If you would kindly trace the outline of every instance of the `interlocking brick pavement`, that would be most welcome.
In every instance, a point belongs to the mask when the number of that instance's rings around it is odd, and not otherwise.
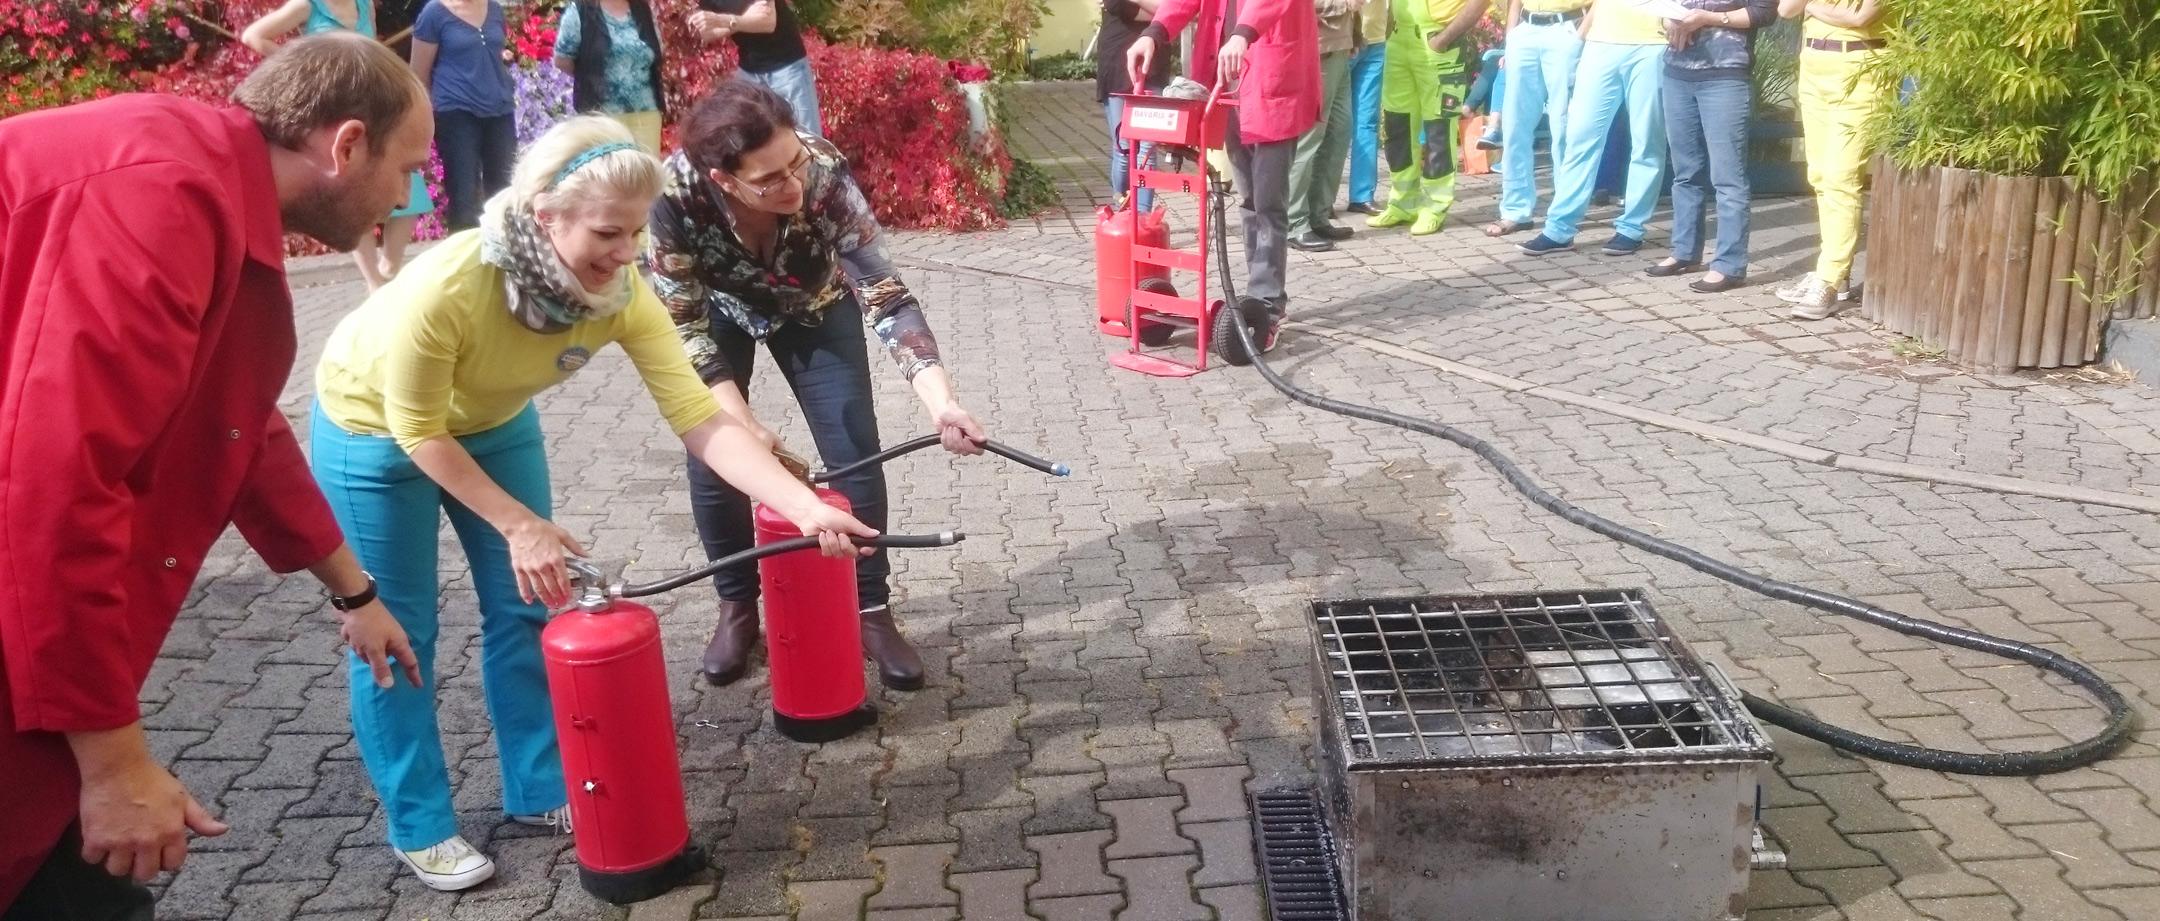
[[[440,699],[462,830],[501,862],[501,878],[460,896],[426,891],[392,862],[379,809],[350,741],[334,626],[310,580],[277,578],[230,536],[213,554],[142,695],[153,748],[235,831],[201,846],[163,887],[160,918],[498,918],[1257,919],[1264,916],[1247,842],[1246,790],[1311,777],[1305,602],[1316,597],[1594,586],[1643,586],[1684,637],[1748,689],[1896,738],[1985,749],[2052,745],[2099,725],[2083,698],[2028,670],[1770,602],[1540,513],[1467,454],[1437,441],[1296,407],[1236,368],[1173,382],[1112,370],[1092,322],[1087,220],[1076,207],[986,235],[900,235],[896,242],[944,343],[962,396],[998,437],[1074,465],[1074,477],[1056,481],[999,461],[918,454],[891,465],[895,530],[968,529],[958,548],[895,554],[897,607],[928,661],[931,687],[909,695],[877,691],[880,725],[844,742],[805,747],[773,733],[763,668],[730,688],[706,688],[694,673],[713,607],[700,589],[658,599],[694,833],[715,864],[695,885],[626,912],[583,894],[568,840],[504,821],[478,680],[476,607],[462,556],[444,531]],[[1365,232],[1325,258],[1291,257],[1298,314],[1349,339],[1290,333],[1276,365],[1316,391],[1443,419],[1489,437],[1571,501],[1781,578],[1860,596],[1896,610],[2015,635],[2097,663],[2152,721],[2160,684],[2160,523],[2143,513],[1851,471],[1687,433],[1399,360],[1355,344],[1369,340],[1550,387],[1848,454],[2136,493],[2157,483],[2147,454],[2160,400],[2138,384],[1968,376],[1897,358],[1855,322],[1792,331],[1749,296],[1697,297],[1589,254],[1530,264],[1475,232],[1493,187],[1470,181],[1452,226],[1433,239]],[[1792,868],[1755,874],[1750,921],[1886,918],[2149,918],[2160,900],[2160,755],[2151,729],[2116,760],[2039,780],[1964,778],[1861,762],[1773,729],[1780,760],[1764,815]],[[597,551],[653,575],[699,562],[678,447],[621,355],[609,351],[542,400],[562,521]],[[1027,87],[1017,141],[1066,173],[1076,203],[1102,129],[1081,87]],[[300,290],[302,359],[282,405],[303,425],[315,348],[361,291],[342,281]],[[1761,202],[1756,275],[1770,281],[1799,257],[1805,203]],[[924,427],[905,385],[881,369],[876,392],[888,441]],[[754,401],[785,438],[809,444],[774,375],[762,374]],[[1826,352],[1788,347],[1806,336],[1841,344]]]

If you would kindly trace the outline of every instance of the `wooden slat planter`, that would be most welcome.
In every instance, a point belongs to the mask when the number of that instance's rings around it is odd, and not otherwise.
[[[2145,190],[2122,196],[2118,203],[2104,203],[2066,178],[2005,176],[1947,167],[1904,170],[1878,157],[1868,238],[1868,274],[1861,315],[1894,331],[1944,349],[1947,360],[1964,367],[1998,374],[2024,368],[2076,367],[2096,360],[2108,320],[2160,316],[2160,196]]]

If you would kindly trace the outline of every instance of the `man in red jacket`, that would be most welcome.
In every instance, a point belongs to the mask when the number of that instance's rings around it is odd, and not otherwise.
[[[1227,144],[1237,188],[1243,193],[1240,209],[1249,272],[1240,305],[1263,351],[1272,348],[1288,303],[1284,288],[1288,235],[1287,201],[1290,171],[1298,138],[1320,119],[1322,88],[1316,16],[1312,0],[1164,0],[1146,30],[1127,52],[1127,65],[1135,85],[1150,68],[1157,46],[1197,21],[1191,75],[1199,83],[1236,91],[1238,105],[1231,112]]]
[[[331,590],[347,642],[388,682],[392,657],[419,683],[410,648],[343,539],[276,404],[296,356],[292,308],[283,270],[284,232],[294,230],[346,251],[405,198],[409,172],[425,165],[433,125],[423,90],[395,54],[371,39],[338,33],[299,40],[274,55],[235,92],[236,107],[216,107],[164,96],[132,95],[0,121],[0,763],[7,775],[0,810],[0,913],[6,918],[150,918],[149,894],[138,882],[182,864],[189,830],[211,836],[226,830],[149,753],[136,697],[212,543],[232,523],[274,570],[308,569]]]

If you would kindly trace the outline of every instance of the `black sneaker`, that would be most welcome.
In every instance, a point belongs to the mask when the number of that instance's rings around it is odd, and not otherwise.
[[[1375,202],[1368,201],[1364,202],[1350,202],[1345,209],[1351,212],[1369,215],[1376,215],[1382,212],[1383,207]]]
[[[1640,238],[1617,234],[1603,246],[1602,252],[1607,255],[1618,256],[1635,254],[1642,246],[1644,240]]]
[[[1572,241],[1563,243],[1552,239],[1542,232],[1529,240],[1518,244],[1518,249],[1530,255],[1544,255],[1555,252],[1571,249],[1573,245]]]

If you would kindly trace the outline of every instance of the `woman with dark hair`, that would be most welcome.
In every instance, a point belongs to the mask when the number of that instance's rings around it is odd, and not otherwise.
[[[746,401],[756,346],[762,341],[796,396],[821,458],[830,469],[849,464],[880,450],[863,326],[867,325],[919,396],[947,451],[980,454],[985,429],[956,400],[921,306],[880,250],[881,230],[837,149],[799,126],[787,101],[763,85],[734,77],[700,102],[682,124],[682,149],[666,160],[670,189],[652,208],[653,285],[673,316],[693,364],[720,404],[771,446],[778,441],[753,415]],[[899,632],[888,604],[889,562],[880,551],[856,561],[863,645],[887,687],[909,691],[923,684],[922,661]],[[700,664],[707,681],[724,685],[741,677],[759,633],[756,567],[743,565],[716,575],[720,622]],[[694,461],[689,466],[694,516],[709,557],[718,558],[753,546],[749,501]],[[884,474],[874,467],[833,481],[861,522],[882,531],[887,518]]]
[[[662,82],[662,46],[651,6],[646,0],[579,0],[563,7],[554,48],[554,66],[574,77],[573,106],[577,112],[605,114],[628,127],[641,147],[656,155],[661,151],[664,98]]]

